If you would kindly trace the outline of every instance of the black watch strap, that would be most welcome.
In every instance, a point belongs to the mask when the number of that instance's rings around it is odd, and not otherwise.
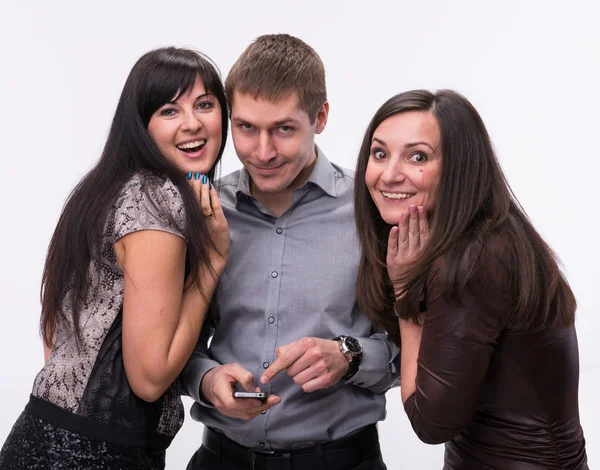
[[[351,361],[353,362],[349,362],[349,366],[348,369],[346,373],[341,379],[342,382],[345,382],[352,378],[358,371],[359,369],[359,362],[357,361]]]

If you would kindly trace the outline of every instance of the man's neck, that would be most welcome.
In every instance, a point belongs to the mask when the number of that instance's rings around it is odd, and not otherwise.
[[[277,217],[279,217],[292,206],[294,191],[305,184],[312,172],[317,161],[318,155],[315,147],[315,155],[310,164],[304,167],[292,183],[286,188],[276,193],[265,193],[259,190],[250,178],[250,192],[261,204]]]
[[[291,186],[277,193],[262,193],[250,180],[251,193],[262,205],[278,218],[290,207],[293,201],[293,193],[294,189]]]

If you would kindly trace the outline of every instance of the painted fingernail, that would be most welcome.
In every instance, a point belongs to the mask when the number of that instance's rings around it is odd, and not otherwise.
[[[417,211],[417,209],[415,205],[411,205],[410,204],[409,209],[411,213],[416,213]]]
[[[201,175],[201,173],[200,172],[196,172],[195,174],[195,178],[196,180],[200,179]]]
[[[207,175],[203,175],[202,178],[202,183],[205,184],[208,182],[208,178]]]
[[[211,189],[211,191],[213,187],[211,182],[210,184],[209,182],[209,189]]]
[[[418,210],[419,214],[423,214],[424,213],[424,209],[423,206],[418,206]]]
[[[189,173],[188,171],[187,178],[189,180],[191,180],[192,179],[193,173],[191,170]]]

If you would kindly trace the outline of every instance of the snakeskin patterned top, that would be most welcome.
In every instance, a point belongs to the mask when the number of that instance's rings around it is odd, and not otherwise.
[[[122,312],[124,285],[122,270],[118,264],[113,245],[123,236],[139,230],[160,230],[183,237],[185,218],[183,202],[177,189],[170,180],[163,180],[145,173],[137,173],[126,184],[117,198],[105,225],[100,256],[91,260],[89,271],[88,291],[80,314],[80,326],[82,334],[82,345],[79,350],[70,332],[64,328],[57,328],[55,347],[43,368],[36,377],[28,410],[33,413],[64,428],[95,438],[132,445],[139,445],[157,448],[166,448],[183,423],[184,412],[180,397],[179,381],[175,382],[158,401],[150,404],[133,395],[125,374],[122,356]],[[69,309],[65,309],[68,318]]]

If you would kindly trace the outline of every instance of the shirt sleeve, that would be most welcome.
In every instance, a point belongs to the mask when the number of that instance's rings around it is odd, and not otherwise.
[[[189,395],[197,402],[204,406],[213,408],[213,405],[203,399],[200,389],[201,383],[204,376],[208,371],[222,364],[212,358],[208,350],[208,343],[215,330],[213,321],[206,321],[203,325],[199,339],[191,356],[184,370],[184,374],[185,386]]]
[[[441,294],[440,284],[436,275],[432,276],[428,288],[427,308],[424,318],[422,337],[419,351],[415,393],[406,400],[404,407],[415,433],[424,443],[437,444],[449,441],[469,424],[477,408],[490,360],[498,338],[507,323],[511,310],[511,303],[506,292],[509,280],[499,263],[493,261],[482,264],[472,281],[460,291],[457,301],[450,302]]]
[[[185,220],[183,201],[178,190],[170,180],[163,181],[151,176],[137,174],[127,183],[119,196],[115,205],[114,234],[114,243],[127,234],[143,230],[157,230],[167,232],[185,238],[184,234]]]
[[[399,348],[390,341],[386,333],[375,333],[367,338],[357,338],[363,347],[363,353],[359,369],[355,375],[348,380],[347,384],[353,385],[367,389],[373,393],[378,394],[383,394],[390,389],[400,384],[399,356],[400,352]]]

